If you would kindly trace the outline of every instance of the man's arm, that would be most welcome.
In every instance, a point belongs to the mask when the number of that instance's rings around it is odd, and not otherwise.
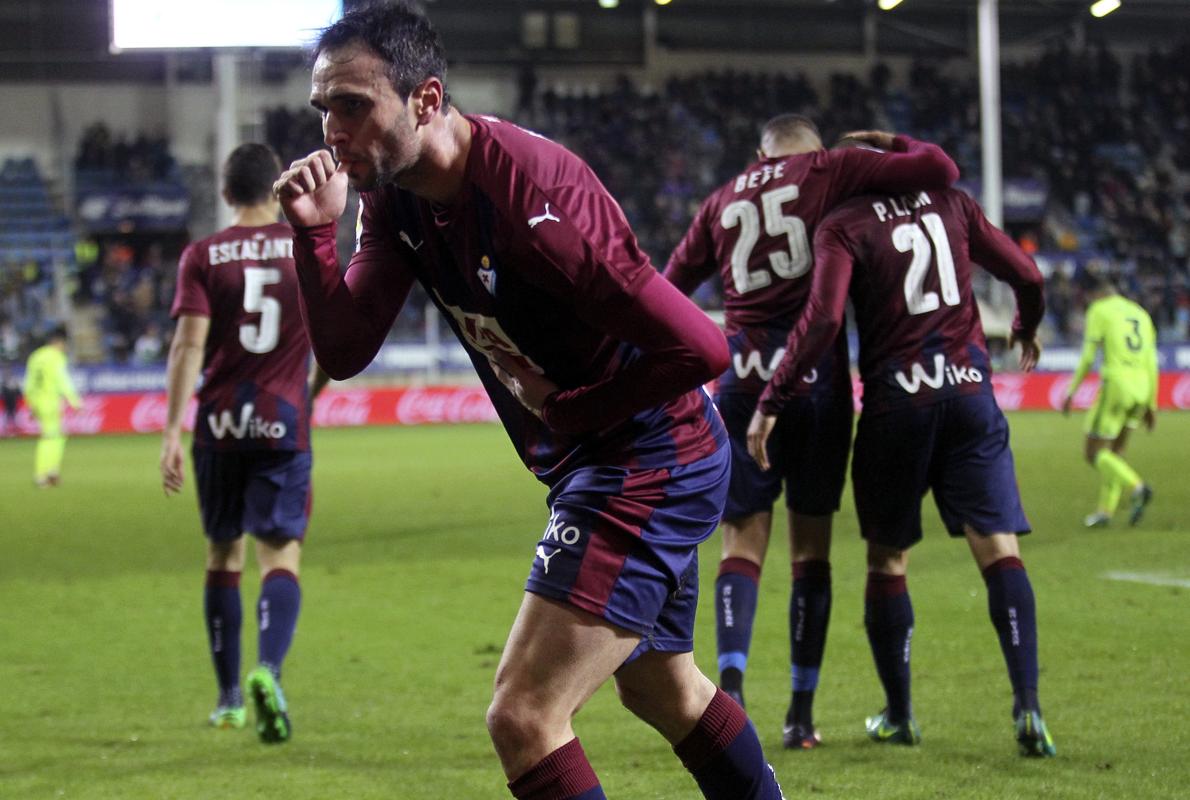
[[[853,264],[853,258],[841,235],[828,224],[819,227],[814,239],[815,264],[810,293],[801,315],[787,338],[785,353],[779,366],[763,392],[747,429],[746,438],[748,452],[764,471],[770,468],[767,450],[767,442],[776,424],[778,414],[791,397],[798,380],[810,369],[821,361],[842,327]]]
[[[294,255],[301,292],[301,310],[317,362],[331,378],[342,380],[361,372],[375,357],[412,286],[413,276],[402,261],[395,244],[384,232],[366,197],[361,197],[362,231],[360,246],[350,260],[346,274],[340,273],[336,243],[337,221],[345,209],[348,180],[346,174],[336,166],[329,152],[323,149],[293,163],[273,187],[294,230]]]
[[[759,413],[776,416],[794,395],[798,381],[821,361],[837,336],[843,324],[854,259],[840,231],[832,225],[822,225],[816,232],[813,245],[815,259],[810,294],[799,318],[787,339],[785,355],[761,396],[758,406]]]
[[[545,401],[541,410],[543,419],[549,427],[562,432],[576,433],[603,428],[699,387],[723,372],[730,363],[726,341],[718,326],[673,286],[654,272],[646,275],[631,294],[595,308],[584,308],[583,319],[613,338],[633,344],[642,351],[641,357],[597,384],[553,392]]]
[[[704,281],[717,271],[718,266],[714,256],[713,242],[707,218],[710,200],[708,199],[701,207],[681,241],[672,253],[664,270],[664,277],[684,294],[688,296]]]
[[[876,152],[859,148],[850,148],[830,151],[834,173],[832,187],[837,192],[832,203],[866,192],[896,193],[947,188],[959,178],[959,171],[952,159],[937,145],[916,140],[906,136],[874,131],[847,135],[857,138],[870,135],[873,142],[888,152]]]
[[[331,379],[329,375],[314,361],[311,366],[310,373],[308,377],[308,392],[311,404],[327,385]]]
[[[1011,286],[1016,299],[1017,310],[1010,335],[1010,347],[1018,341],[1021,345],[1021,368],[1028,372],[1035,366],[1041,351],[1036,334],[1044,315],[1044,279],[1033,260],[1010,238],[987,219],[973,199],[963,198],[968,210],[969,252],[972,259],[997,278]]]
[[[180,492],[184,483],[185,459],[181,438],[185,409],[194,391],[202,364],[205,347],[211,320],[205,316],[182,314],[178,319],[167,362],[167,419],[162,435],[162,445],[160,464],[164,491],[167,496]]]
[[[75,387],[69,371],[69,362],[64,356],[60,363],[59,373],[57,377],[57,383],[58,389],[61,394],[66,400],[70,407],[78,411],[82,406],[82,401]]]
[[[1147,365],[1150,382],[1150,396],[1144,418],[1146,428],[1151,431],[1155,426],[1159,387],[1159,371],[1156,329],[1151,317],[1147,317],[1147,321],[1149,333],[1149,351],[1147,361]]]
[[[1062,406],[1062,414],[1068,414],[1072,405],[1073,396],[1091,369],[1102,341],[1102,335],[1099,329],[1098,316],[1095,312],[1095,307],[1093,303],[1087,310],[1082,350],[1079,362],[1069,384]]]

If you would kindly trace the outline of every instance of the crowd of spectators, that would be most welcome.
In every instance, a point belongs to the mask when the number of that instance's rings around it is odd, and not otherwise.
[[[1007,226],[1050,275],[1048,334],[1055,342],[1075,342],[1083,299],[1074,277],[1083,270],[1108,272],[1151,310],[1165,340],[1190,338],[1190,283],[1187,264],[1187,237],[1190,225],[1190,84],[1179,67],[1190,54],[1190,45],[1135,58],[1127,72],[1110,50],[1097,45],[1078,52],[1057,44],[1032,61],[1006,64],[1002,74],[1004,163],[1005,177],[1037,179],[1050,190],[1045,218]],[[947,64],[922,61],[912,65],[902,86],[878,63],[866,76],[831,74],[822,98],[804,76],[711,72],[669,80],[659,91],[643,91],[624,78],[606,92],[562,94],[546,89],[526,121],[583,155],[622,203],[646,251],[662,265],[704,196],[753,160],[759,124],[777,112],[799,112],[816,120],[828,142],[846,130],[878,127],[902,130],[939,143],[959,161],[965,177],[980,176],[979,90],[974,75],[953,74]]]
[[[1011,221],[1006,227],[1037,260],[1049,277],[1046,333],[1054,343],[1074,343],[1078,340],[1083,299],[1076,276],[1086,270],[1110,273],[1153,313],[1164,341],[1190,340],[1190,83],[1181,68],[1190,58],[1190,44],[1134,57],[1126,64],[1099,44],[1078,51],[1058,43],[1031,61],[1004,64],[1002,75],[1004,176],[1034,180],[1049,191],[1044,218]],[[815,119],[828,143],[845,130],[876,127],[904,131],[939,143],[956,158],[966,178],[980,176],[979,104],[976,78],[954,63],[922,61],[912,64],[901,80],[879,62],[864,75],[838,73],[815,85],[804,75],[720,71],[669,78],[660,86],[644,87],[622,77],[602,91],[561,91],[542,80],[522,90],[517,120],[559,140],[585,157],[623,206],[643,246],[658,266],[663,265],[704,197],[754,159],[759,124],[777,112],[797,112]],[[164,359],[176,260],[183,243],[180,237],[129,241],[116,236],[80,244],[75,296],[101,306],[104,349],[113,361],[152,363]],[[177,171],[166,141],[159,138],[114,136],[101,122],[84,133],[75,162],[80,175],[105,174],[135,181],[164,179]],[[47,274],[26,264],[0,262],[0,357],[13,357],[21,337],[14,320],[29,319],[32,305],[47,302]],[[265,137],[286,164],[321,146],[320,120],[307,109],[276,108],[265,113]],[[393,338],[412,342],[424,338],[424,297],[413,296],[399,320]],[[722,301],[713,280],[696,297],[709,308]],[[342,250],[349,251],[353,227],[344,224]]]
[[[133,139],[122,133],[114,135],[103,121],[98,121],[89,126],[82,135],[75,160],[76,175],[83,180],[115,180],[138,183],[167,179],[175,175],[177,167],[176,162],[170,151],[168,139],[163,136],[150,136],[142,132]]]

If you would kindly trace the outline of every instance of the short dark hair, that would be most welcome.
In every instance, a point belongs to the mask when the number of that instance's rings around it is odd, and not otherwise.
[[[1085,268],[1076,276],[1076,282],[1085,292],[1108,292],[1117,291],[1117,287],[1110,272]]]
[[[391,84],[402,100],[407,100],[413,89],[430,77],[437,77],[444,85],[442,109],[447,111],[450,101],[449,95],[445,90],[447,66],[444,50],[438,33],[426,16],[405,0],[392,3],[375,3],[354,9],[322,31],[314,47],[314,58],[326,50],[337,49],[355,42],[363,43],[385,62]]]
[[[67,341],[69,337],[66,326],[61,324],[57,324],[46,332],[44,339],[46,344],[59,340]]]
[[[778,140],[784,140],[801,136],[809,133],[821,140],[819,129],[812,119],[801,114],[785,113],[772,118],[765,123],[761,130],[761,140],[770,136]]]
[[[260,204],[272,196],[272,187],[282,170],[282,165],[276,153],[268,146],[257,143],[246,143],[238,146],[230,153],[224,163],[222,173],[222,184],[227,200],[234,206],[250,206]]]

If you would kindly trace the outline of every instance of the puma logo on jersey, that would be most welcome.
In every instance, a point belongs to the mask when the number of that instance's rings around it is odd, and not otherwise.
[[[419,242],[415,245],[409,235],[403,230],[399,234],[399,238],[411,248],[415,252],[424,244],[424,240]]]
[[[542,559],[543,563],[544,573],[548,575],[550,563],[550,560],[560,552],[561,552],[561,548],[557,548],[551,553],[546,553],[544,546],[538,544],[536,550],[536,556]]]
[[[545,203],[545,213],[539,216],[529,218],[528,221],[530,228],[534,228],[539,224],[545,221],[550,221],[561,222],[560,218],[550,213],[550,203]]]

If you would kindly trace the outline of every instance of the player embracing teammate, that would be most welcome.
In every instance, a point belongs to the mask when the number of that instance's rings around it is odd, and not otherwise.
[[[789,749],[811,749],[821,742],[811,716],[823,656],[831,606],[830,525],[842,494],[851,435],[853,406],[846,339],[842,334],[797,376],[795,396],[782,411],[772,442],[773,470],[761,470],[748,454],[745,434],[759,397],[785,351],[786,338],[808,296],[813,260],[811,240],[821,218],[841,201],[862,192],[946,188],[958,177],[957,167],[937,146],[881,132],[856,133],[887,152],[870,149],[825,150],[814,122],[800,115],[786,114],[770,119],[762,129],[757,161],[707,198],[670,259],[664,275],[686,294],[715,273],[722,275],[731,366],[718,378],[716,400],[732,441],[732,473],[723,522],[723,546],[715,598],[720,685],[743,705],[743,678],[751,642],[759,578],[769,541],[773,504],[785,485],[792,567],[792,588],[789,609],[792,693],[783,728],[783,744]]]
[[[1006,422],[992,393],[990,364],[970,279],[976,262],[1012,287],[1019,307],[1011,338],[1022,345],[1021,368],[1031,370],[1041,352],[1034,336],[1043,314],[1042,278],[1033,262],[1005,235],[986,220],[975,201],[956,189],[855,198],[825,217],[814,237],[815,266],[809,300],[789,337],[786,355],[761,399],[749,431],[749,449],[760,462],[767,460],[765,445],[783,409],[797,396],[801,376],[829,351],[842,328],[846,302],[850,295],[859,335],[863,406],[856,436],[852,478],[861,532],[868,544],[865,626],[888,706],[866,723],[872,739],[915,745],[921,738],[910,704],[910,645],[915,620],[906,582],[908,549],[921,538],[921,501],[930,489],[951,537],[965,537],[986,584],[989,612],[1001,645],[1012,688],[1016,737],[1023,755],[1052,756],[1056,749],[1042,719],[1038,695],[1038,655],[1033,591],[1021,559],[1017,536],[1030,531],[1019,498]]]

